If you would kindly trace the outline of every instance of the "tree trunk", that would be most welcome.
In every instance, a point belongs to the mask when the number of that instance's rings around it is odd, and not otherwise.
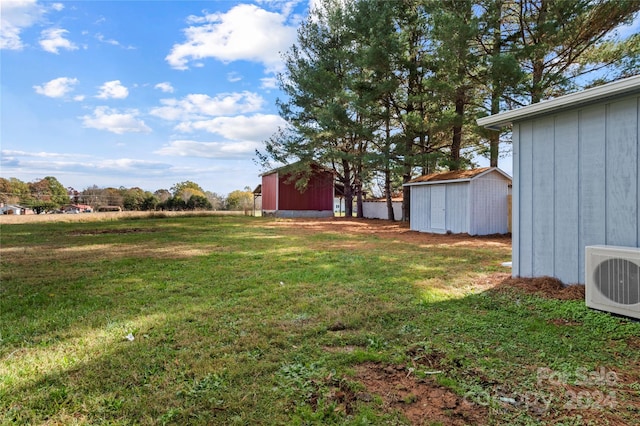
[[[539,103],[543,98],[544,91],[543,86],[543,80],[545,69],[545,60],[544,53],[535,49],[532,61],[532,78],[531,99],[531,103]],[[542,0],[540,6],[540,11],[538,17],[538,28],[546,23],[548,10],[548,1]],[[541,40],[533,40],[537,44],[543,41]]]
[[[386,202],[388,214],[387,215],[388,220],[395,221],[392,197],[390,163],[389,148],[391,136],[390,113],[389,108],[389,104],[387,103],[385,123],[385,154],[384,163],[385,161],[384,174],[385,178],[384,187],[386,198]]]
[[[345,210],[345,217],[353,217],[353,189],[351,183],[351,171],[349,162],[345,160],[342,161],[343,171],[343,184],[344,188]]]
[[[496,8],[496,18],[493,24],[493,45],[492,50],[493,64],[496,63],[502,52],[502,2],[498,1],[495,3]],[[492,72],[493,76],[491,98],[491,116],[500,113],[500,100],[503,91],[500,77],[494,68]],[[498,167],[500,131],[496,131],[491,133],[489,137],[490,151],[490,167]]]
[[[451,165],[450,170],[460,170],[460,154],[462,143],[462,131],[464,118],[465,96],[464,89],[459,87],[456,91],[455,108],[456,117],[454,126],[453,127],[453,137],[451,147]]]
[[[356,180],[356,200],[357,214],[357,218],[363,218],[364,216],[363,211],[363,207],[362,184],[359,177]]]
[[[490,149],[490,167],[498,167],[499,149],[500,135],[500,131],[492,131],[489,137]],[[491,105],[491,115],[498,114],[500,111],[500,96],[494,82],[492,94]]]

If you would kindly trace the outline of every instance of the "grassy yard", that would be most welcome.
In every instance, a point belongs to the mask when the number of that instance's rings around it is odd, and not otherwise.
[[[206,216],[137,218],[91,222],[4,224],[1,231],[0,336],[0,424],[224,424],[425,424],[430,425],[501,424],[632,424],[640,415],[640,323],[588,310],[582,300],[561,300],[498,284],[507,276],[501,263],[510,260],[510,240],[503,238],[468,238],[417,234],[395,224],[360,220],[300,221],[245,217]]]

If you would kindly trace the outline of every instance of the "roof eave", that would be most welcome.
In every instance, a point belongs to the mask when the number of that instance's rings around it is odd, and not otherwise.
[[[451,183],[468,182],[478,178],[495,171],[509,180],[512,180],[512,177],[498,167],[491,167],[486,170],[474,176],[465,178],[453,179],[445,180],[441,180],[410,182],[403,184],[403,186],[410,186],[419,185],[436,184]]]
[[[457,183],[464,182],[468,182],[472,180],[472,178],[464,178],[460,179],[440,180],[439,180],[415,182],[408,182],[402,185],[405,186],[428,185],[440,184]]]
[[[563,96],[553,99],[530,105],[520,108],[481,118],[476,121],[478,125],[489,129],[498,130],[505,126],[513,124],[513,122],[550,112],[552,110],[561,110],[623,95],[631,94],[636,91],[640,91],[640,75],[638,75],[610,83]]]

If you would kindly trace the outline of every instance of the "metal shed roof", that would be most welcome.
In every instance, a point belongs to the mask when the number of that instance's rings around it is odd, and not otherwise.
[[[637,75],[610,83],[563,96],[557,98],[526,106],[518,109],[507,111],[501,113],[478,119],[477,124],[484,127],[497,130],[504,126],[510,125],[514,122],[553,112],[584,105],[604,100],[615,97],[632,94],[636,92],[640,92],[640,75]]]
[[[415,178],[404,184],[404,186],[438,184],[470,181],[493,171],[495,171],[501,174],[511,181],[512,177],[500,169],[495,167],[485,167],[481,168],[468,170],[461,170],[437,173],[425,175]]]

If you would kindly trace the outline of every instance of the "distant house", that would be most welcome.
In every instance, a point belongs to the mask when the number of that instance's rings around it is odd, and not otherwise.
[[[514,181],[513,186],[513,251],[512,255],[513,275],[522,277],[553,276],[566,283],[585,283],[585,246],[608,245],[640,248],[640,75],[604,85],[480,119],[477,124],[491,128],[512,127]]]
[[[67,205],[62,208],[63,212],[68,214],[71,213],[89,213],[93,211],[92,207],[90,205],[76,204],[70,204],[72,205]]]
[[[417,177],[404,185],[410,187],[410,228],[417,231],[435,233],[466,233],[474,235],[506,234],[508,230],[508,197],[511,177],[500,169],[487,167],[476,169],[436,173]]]
[[[292,164],[262,174],[261,192],[262,200],[262,216],[291,217],[308,217],[313,218],[334,216],[334,175],[332,171],[318,165],[312,165],[310,171],[301,170],[299,164]],[[301,189],[295,185],[302,180],[307,180],[306,185]]]
[[[28,214],[27,211],[29,210],[29,215],[34,213],[29,209],[25,209],[27,208],[17,205],[3,205],[1,206],[0,207],[0,214],[9,215],[21,215]]]

